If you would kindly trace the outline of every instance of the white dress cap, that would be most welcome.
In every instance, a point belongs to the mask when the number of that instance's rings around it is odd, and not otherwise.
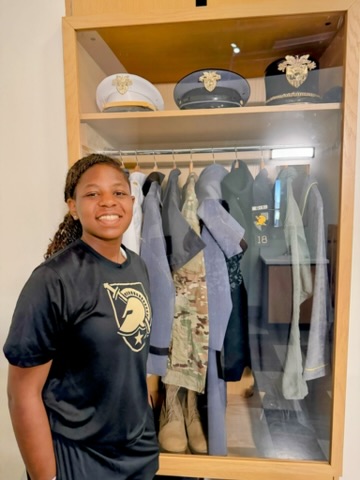
[[[157,88],[147,80],[139,76],[127,73],[119,73],[107,77],[101,81],[96,90],[96,102],[98,107],[101,112],[145,111],[164,110],[164,104],[163,98]]]

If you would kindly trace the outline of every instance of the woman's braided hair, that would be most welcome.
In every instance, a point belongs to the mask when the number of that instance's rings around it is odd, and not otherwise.
[[[122,173],[130,186],[128,176],[123,169],[119,160],[107,156],[102,154],[92,154],[78,160],[68,171],[65,183],[64,194],[64,199],[66,203],[69,199],[74,199],[76,187],[82,175],[91,167],[98,164],[105,164],[114,167]],[[68,211],[63,220],[59,225],[58,229],[50,243],[44,256],[45,260],[74,241],[80,238],[82,234],[82,228],[79,220],[74,220]]]

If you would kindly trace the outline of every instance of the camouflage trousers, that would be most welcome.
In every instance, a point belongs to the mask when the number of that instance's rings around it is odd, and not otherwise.
[[[176,291],[175,310],[170,348],[168,360],[167,372],[163,379],[164,383],[180,386],[200,393],[204,393],[208,362],[209,328],[207,290],[206,286],[204,256],[200,251],[192,260],[174,273],[173,277]]]

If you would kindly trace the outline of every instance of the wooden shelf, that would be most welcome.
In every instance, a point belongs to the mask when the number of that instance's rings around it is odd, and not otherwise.
[[[338,140],[339,124],[341,120],[341,104],[336,103],[328,104],[292,104],[276,106],[256,106],[252,107],[182,111],[178,110],[150,112],[98,113],[87,113],[80,116],[82,125],[87,125],[112,147],[119,150],[136,149],[163,149],[221,147],[236,145],[276,145],[280,144],[314,146],[331,142],[331,145]]]

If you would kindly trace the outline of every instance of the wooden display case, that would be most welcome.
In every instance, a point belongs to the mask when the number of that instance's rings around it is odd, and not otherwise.
[[[321,172],[321,181],[327,192],[324,199],[328,206],[327,223],[338,225],[335,318],[331,392],[331,430],[327,460],[290,459],[238,456],[212,456],[161,454],[159,475],[189,477],[253,480],[305,480],[335,480],[341,477],[344,424],[348,322],[351,269],[353,208],[359,74],[360,2],[350,0],[287,2],[212,0],[200,2],[194,0],[126,1],[73,0],[66,3],[66,16],[63,21],[64,57],[69,165],[88,152],[101,151],[119,155],[129,169],[139,163],[144,171],[151,171],[155,162],[169,170],[174,163],[187,168],[190,154],[197,169],[212,161],[215,152],[216,160],[228,166],[238,155],[256,167],[260,161],[270,165],[270,150],[277,146],[312,146],[318,152],[310,167],[317,173]],[[339,84],[343,89],[342,101],[271,106],[265,105],[264,71],[270,63],[286,54],[299,54],[306,50],[318,56],[321,70],[320,83],[321,95]],[[251,89],[250,101],[242,108],[179,110],[173,100],[172,94],[175,83],[190,71],[214,66],[231,69],[248,79]],[[99,112],[95,99],[96,85],[109,74],[127,72],[142,76],[157,86],[165,101],[164,111],[108,113]],[[229,48],[235,37],[241,46],[241,55],[235,58]]]

